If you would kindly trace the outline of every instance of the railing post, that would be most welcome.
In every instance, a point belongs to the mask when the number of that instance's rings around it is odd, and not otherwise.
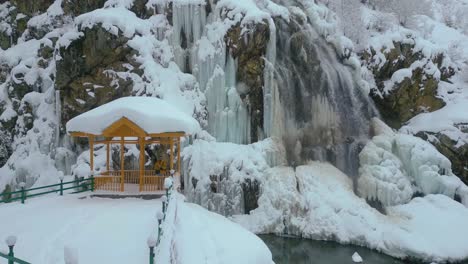
[[[165,217],[165,214],[163,212],[159,211],[158,211],[157,215],[158,225],[158,241],[160,241],[161,234],[162,230],[162,222]]]
[[[154,258],[155,256],[154,249],[156,245],[156,239],[155,241],[154,237],[150,236],[147,241],[148,246],[150,250],[149,257],[149,262],[150,264],[154,264]]]
[[[8,264],[14,264],[14,260],[11,258],[14,258],[14,247],[16,243],[17,238],[14,236],[11,236],[7,237],[6,241],[5,241],[8,246],[9,250],[8,256],[11,257],[8,260]]]
[[[61,174],[59,178],[60,180],[60,196],[63,196],[63,182],[64,176],[62,175]]]
[[[163,213],[165,213],[167,209],[167,196],[164,196],[161,198],[162,202],[162,207]]]
[[[91,176],[91,192],[94,192],[95,183],[94,180],[94,173],[92,173]]]
[[[21,191],[21,203],[24,204],[25,202],[26,197],[25,192],[25,188],[24,190],[25,184],[26,183],[22,182],[20,183]]]

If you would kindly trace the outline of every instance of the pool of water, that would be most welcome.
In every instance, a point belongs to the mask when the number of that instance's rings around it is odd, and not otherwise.
[[[380,264],[408,264],[408,261],[402,261],[369,249],[357,246],[349,245],[343,245],[333,242],[316,241],[307,239],[285,237],[281,237],[273,235],[258,235],[264,241],[271,251],[276,264],[347,264],[353,264],[352,256],[356,251],[363,259],[363,263]]]

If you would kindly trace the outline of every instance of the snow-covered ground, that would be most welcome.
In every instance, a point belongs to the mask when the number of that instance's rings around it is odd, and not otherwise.
[[[15,249],[15,254],[20,258],[33,263],[64,263],[64,248],[66,247],[77,254],[79,263],[144,263],[148,261],[149,251],[146,241],[150,234],[156,234],[156,213],[161,207],[161,200],[121,199],[114,199],[92,198],[79,199],[82,195],[67,195],[60,197],[53,195],[43,197],[28,199],[25,205],[16,202],[9,204],[0,205],[0,238],[3,242],[8,235],[16,235],[18,239]],[[1,248],[6,250],[6,245],[2,243]]]
[[[211,263],[236,264],[240,263],[247,264],[272,264],[272,254],[262,240],[239,225],[218,214],[210,212],[198,205],[183,202],[183,195],[177,195],[172,197],[163,228],[164,232],[161,239],[161,243],[156,254],[157,263]]]
[[[92,198],[81,195],[58,196],[52,195],[27,200],[25,205],[18,203],[0,205],[0,238],[3,242],[10,234],[18,237],[14,253],[20,258],[33,263],[44,264],[64,263],[64,254],[77,256],[79,263],[93,264],[104,263],[148,263],[149,255],[147,240],[150,236],[157,236],[157,225],[156,214],[161,208],[161,200],[145,200],[132,198],[118,199]],[[167,223],[163,230],[176,230],[173,236],[178,246],[175,250],[178,263],[263,263],[268,264],[272,263],[272,254],[260,239],[240,226],[219,215],[210,212],[196,205],[184,203],[182,196],[177,195],[177,217],[171,218],[168,214],[167,221],[176,219],[172,225]],[[1,243],[0,250],[7,251],[6,244]],[[169,263],[159,259],[158,263]],[[175,225],[175,229],[169,227]]]

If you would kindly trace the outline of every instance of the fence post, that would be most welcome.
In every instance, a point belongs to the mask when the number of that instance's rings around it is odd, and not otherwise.
[[[150,264],[154,264],[154,258],[155,256],[154,249],[156,245],[156,239],[155,241],[154,237],[150,236],[147,241],[148,246],[150,250],[149,257],[149,262]]]
[[[24,190],[25,184],[26,183],[22,182],[20,183],[21,191],[21,203],[24,204],[25,202],[26,197],[25,192],[25,188]]]
[[[160,240],[162,229],[162,222],[165,217],[165,214],[163,212],[159,211],[158,211],[157,215],[158,225],[158,241]]]
[[[95,183],[94,180],[94,173],[92,173],[91,176],[91,192],[94,192]]]
[[[59,178],[60,180],[60,196],[63,196],[63,182],[64,176],[62,175],[61,174]]]
[[[165,213],[167,209],[167,196],[164,196],[161,198],[162,202],[162,207],[163,213]]]
[[[17,238],[15,237],[17,236],[8,236],[5,241],[8,246],[9,250],[8,256],[11,257],[8,260],[8,264],[14,264],[14,261],[11,259],[14,258],[14,247],[16,243]]]

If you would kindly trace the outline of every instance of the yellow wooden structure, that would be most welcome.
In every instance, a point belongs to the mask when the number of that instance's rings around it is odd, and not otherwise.
[[[180,175],[180,162],[181,138],[185,136],[185,132],[147,133],[140,127],[126,117],[122,117],[108,127],[99,135],[81,132],[70,132],[71,137],[86,137],[89,139],[90,153],[90,164],[91,170],[94,174],[94,145],[103,143],[106,147],[106,170],[98,173],[95,175],[95,190],[102,190],[119,192],[124,192],[127,186],[138,186],[139,192],[151,192],[163,190],[164,179],[170,175],[170,171],[174,171],[176,175]],[[145,168],[145,145],[155,143],[169,146],[169,152],[168,168],[162,168],[161,162],[158,171],[152,164],[149,170]],[[140,152],[139,161],[139,170],[125,170],[124,157],[124,146],[127,144],[136,144],[139,148]],[[111,144],[120,144],[120,171],[111,170],[110,165],[110,152]],[[177,163],[174,162],[175,154],[177,154]],[[174,148],[178,149],[174,154]]]

